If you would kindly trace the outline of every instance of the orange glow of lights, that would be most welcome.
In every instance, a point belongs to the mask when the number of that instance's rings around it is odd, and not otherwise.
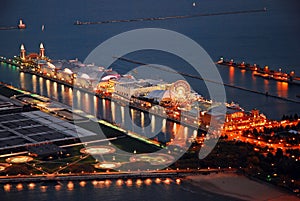
[[[176,179],[176,183],[179,184],[181,183],[181,180],[180,179]]]
[[[170,184],[171,182],[171,180],[167,178],[164,182],[166,184]]]
[[[152,182],[152,180],[148,178],[148,179],[145,180],[145,184],[148,185],[150,185]]]
[[[112,182],[109,180],[105,180],[105,184],[106,186],[110,186]]]
[[[244,77],[246,70],[244,69],[242,69],[241,72]]]
[[[119,179],[116,181],[116,185],[119,186],[123,185],[123,180]]]
[[[11,189],[11,185],[9,184],[5,184],[4,187],[3,187],[6,192],[9,192]]]
[[[229,81],[232,83],[234,80],[234,76],[235,70],[233,66],[232,65],[229,69]]]
[[[127,186],[131,186],[132,185],[132,181],[133,180],[129,179],[126,181]]]
[[[85,181],[82,181],[78,184],[82,187],[85,187],[86,183]]]
[[[61,189],[61,185],[57,184],[56,186],[55,184],[55,190],[59,191]]]
[[[98,182],[96,181],[92,181],[92,183],[94,186],[98,184]]]
[[[277,82],[277,87],[278,95],[282,97],[287,97],[288,95],[288,83],[286,82]]]
[[[18,189],[16,190],[20,190],[18,191],[23,190],[23,186],[20,182],[19,184],[17,184],[16,188]]]
[[[28,188],[32,190],[33,189],[35,188],[35,184],[33,183],[29,183],[28,186]]]
[[[156,178],[155,182],[158,184],[162,181],[161,180],[160,178]]]
[[[40,188],[42,192],[46,192],[47,188],[47,186],[40,186]]]
[[[143,184],[141,183],[143,183],[141,179],[137,179],[136,184],[139,186]]]
[[[69,181],[67,185],[68,190],[73,190],[74,189],[74,185],[73,182]]]

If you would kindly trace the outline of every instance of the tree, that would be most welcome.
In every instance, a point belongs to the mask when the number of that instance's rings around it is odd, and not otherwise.
[[[247,158],[248,164],[256,166],[258,165],[260,161],[258,157],[256,156],[252,156]]]
[[[270,152],[268,152],[267,155],[267,157],[272,159],[273,158],[273,154]]]
[[[277,159],[281,159],[283,156],[283,152],[281,148],[277,148],[276,154],[275,155]]]

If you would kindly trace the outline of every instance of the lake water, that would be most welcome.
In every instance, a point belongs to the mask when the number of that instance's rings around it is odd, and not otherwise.
[[[22,184],[23,188],[16,189],[17,184],[13,184],[9,192],[5,191],[2,187],[0,190],[0,196],[1,200],[9,201],[26,199],[27,200],[38,200],[42,201],[59,200],[72,200],[76,201],[87,200],[92,201],[101,200],[118,201],[122,200],[135,201],[143,200],[147,201],[158,200],[174,201],[188,200],[193,201],[202,200],[213,201],[230,200],[234,201],[239,199],[219,195],[207,192],[195,187],[188,183],[184,183],[178,184],[174,183],[168,184],[161,183],[157,185],[153,180],[151,184],[144,184],[136,185],[134,180],[132,186],[129,186],[124,183],[121,185],[117,185],[116,181],[112,181],[109,185],[102,183],[94,185],[94,181],[87,181],[84,187],[80,186],[79,182],[74,181],[73,183],[74,187],[70,188],[67,181],[63,183],[60,187],[52,183],[44,184],[46,183],[41,184],[37,183],[34,187],[34,189],[29,189],[28,185]]]
[[[38,52],[39,42],[43,42],[46,49],[46,55],[54,59],[70,59],[79,58],[82,62],[90,52],[101,43],[113,36],[129,30],[141,28],[163,28],[179,32],[193,39],[205,49],[214,61],[218,60],[222,56],[240,61],[244,60],[250,63],[256,63],[262,66],[267,65],[273,69],[281,68],[287,72],[294,70],[299,76],[300,38],[299,13],[300,3],[296,0],[281,1],[277,0],[249,0],[242,2],[235,0],[224,2],[220,0],[208,1],[198,1],[194,8],[191,1],[178,1],[162,0],[158,4],[151,1],[127,1],[115,0],[111,1],[91,1],[87,2],[75,1],[28,2],[28,3],[2,2],[0,26],[15,25],[20,17],[28,25],[25,30],[0,31],[0,55],[11,56],[19,53],[20,44],[24,43],[27,52]],[[299,100],[296,95],[300,93],[299,86],[268,80],[253,76],[250,72],[244,72],[238,69],[230,69],[226,67],[217,67],[225,83],[232,84],[246,88],[257,90],[262,92]],[[300,111],[300,105],[264,96],[226,87],[226,94],[228,102],[235,101],[247,110],[258,108],[269,117],[279,120],[283,114],[292,114]],[[260,9],[266,7],[268,12],[233,15],[216,16],[157,21],[150,21],[126,23],[113,23],[100,25],[78,26],[72,25],[76,20],[85,21],[100,21],[114,19],[129,19],[149,17],[181,15],[201,13],[213,13],[225,11]],[[175,69],[182,69],[187,64],[182,61],[169,55],[154,51],[152,52],[139,52],[130,54],[131,58],[148,63],[167,65]],[[24,85],[28,86],[32,85],[32,79],[27,76],[21,81],[17,72],[10,75],[1,70],[0,80],[5,82],[14,84],[18,86]],[[190,83],[197,92],[209,98],[205,85],[200,80],[191,80]],[[135,67],[133,64],[122,62],[113,64],[112,68],[124,73]],[[46,25],[44,31],[40,30],[42,25]]]
[[[91,51],[101,43],[113,36],[129,30],[141,28],[160,28],[169,29],[184,34],[199,43],[208,53],[215,62],[221,56],[237,60],[266,65],[273,69],[281,68],[285,71],[289,72],[293,70],[300,76],[300,38],[299,13],[300,3],[296,0],[247,0],[243,1],[235,0],[226,1],[218,0],[206,1],[202,0],[196,1],[196,6],[192,7],[193,1],[189,0],[177,0],[146,1],[134,0],[129,1],[119,0],[93,0],[89,1],[69,0],[61,1],[57,0],[45,1],[31,0],[27,1],[1,1],[0,27],[17,25],[19,18],[23,19],[27,26],[26,30],[18,30],[0,31],[0,56],[11,57],[19,53],[20,44],[24,44],[27,52],[37,52],[41,41],[46,49],[46,55],[53,59],[72,59],[76,58],[83,61]],[[95,188],[89,184],[83,188],[76,185],[74,190],[70,191],[65,188],[59,191],[49,187],[46,192],[41,192],[39,188],[32,190],[25,188],[21,191],[5,192],[0,193],[1,200],[15,200],[19,199],[36,200],[80,200],[84,199],[89,200],[187,200],[222,200],[227,199],[199,190],[194,194],[184,185],[164,185],[152,184],[151,186],[133,187],[123,187]],[[267,80],[251,75],[252,73],[226,67],[217,67],[225,83],[232,84],[246,88],[293,99],[297,99],[296,95],[300,93],[299,86]],[[283,114],[293,114],[300,111],[300,104],[276,99],[262,95],[247,92],[232,88],[226,88],[226,94],[228,102],[235,101],[248,111],[254,108],[259,109],[269,117],[275,119],[280,119]],[[16,68],[1,64],[0,73],[0,81],[24,88],[61,101],[70,104],[72,100],[70,89],[38,77],[18,72]],[[159,21],[150,21],[126,23],[115,23],[99,25],[79,26],[72,25],[76,20],[85,21],[99,21],[115,19],[128,19],[148,17],[167,16],[242,10],[261,9],[266,7],[268,12],[234,15],[215,16]],[[148,51],[133,53],[127,56],[145,63],[153,63],[171,66],[175,69],[183,69],[186,63],[181,60],[159,52]],[[205,85],[200,80],[190,80],[192,86],[199,93],[209,98]],[[112,65],[115,70],[125,73],[135,67],[132,63],[119,62]],[[45,31],[41,30],[41,25],[45,25]]]

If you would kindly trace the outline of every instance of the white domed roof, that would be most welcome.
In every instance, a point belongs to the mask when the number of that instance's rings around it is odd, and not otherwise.
[[[49,62],[47,64],[49,65],[47,66],[53,69],[57,68],[55,66],[55,65]]]
[[[81,75],[81,78],[88,79],[90,79],[90,76],[84,73],[84,74]]]
[[[73,74],[73,73],[69,68],[65,68],[64,71],[64,72],[69,74]]]
[[[147,98],[155,99],[160,102],[161,101],[165,99],[169,99],[173,97],[172,96],[169,90],[153,90],[155,91],[151,91],[147,96]]]

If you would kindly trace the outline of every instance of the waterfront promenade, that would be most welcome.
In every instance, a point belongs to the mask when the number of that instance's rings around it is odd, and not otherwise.
[[[153,171],[140,171],[118,172],[87,173],[73,174],[46,174],[28,175],[6,176],[0,176],[0,183],[4,184],[7,183],[31,182],[54,181],[67,181],[90,180],[104,180],[109,179],[113,180],[120,179],[136,179],[159,178],[165,178],[163,179],[169,178],[173,179],[182,178],[189,176],[202,174],[206,175],[212,173],[220,173],[218,172],[227,173],[235,173],[236,169],[231,168],[217,169],[209,169],[205,169],[191,170],[186,169],[184,170],[174,170],[170,169]]]

